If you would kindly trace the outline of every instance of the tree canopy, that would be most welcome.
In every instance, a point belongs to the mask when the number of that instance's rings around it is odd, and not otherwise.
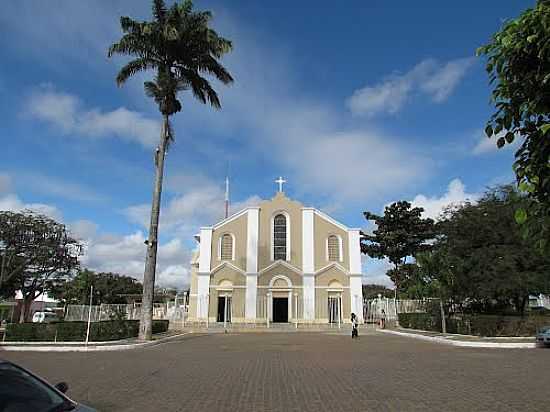
[[[141,294],[142,290],[142,284],[134,278],[114,273],[97,273],[89,269],[85,269],[80,271],[73,279],[60,286],[55,292],[54,296],[67,304],[89,304],[89,299],[90,287],[93,286],[95,304],[101,303],[108,304],[122,304],[127,302],[124,295]]]
[[[538,233],[539,247],[543,249],[548,246],[547,238],[550,231],[550,0],[538,0],[535,7],[525,11],[517,18],[506,22],[500,31],[494,34],[490,43],[479,48],[477,53],[487,58],[486,70],[494,87],[492,94],[492,103],[496,106],[496,111],[489,120],[486,127],[487,137],[496,137],[496,144],[500,148],[520,137],[523,141],[515,156],[514,168],[519,188],[538,202],[516,211],[516,220],[523,224],[529,216],[531,235]]]
[[[550,256],[541,254],[533,245],[533,239],[522,237],[521,228],[515,221],[515,211],[531,200],[519,192],[511,184],[490,189],[477,202],[448,207],[437,224],[438,236],[431,249],[417,254],[415,263],[404,265],[390,272],[399,272],[402,293],[411,298],[426,297],[439,297],[450,303],[460,306],[466,305],[468,310],[485,312],[506,310],[511,306],[519,313],[523,313],[529,294],[550,293]]]
[[[44,292],[52,288],[55,283],[72,275],[73,270],[78,267],[78,258],[81,253],[81,243],[70,236],[64,224],[59,223],[49,217],[28,211],[20,212],[0,211],[0,291],[17,289],[22,292],[24,303],[24,309],[21,316],[21,320],[25,320],[30,303]]]
[[[362,233],[361,246],[361,251],[371,257],[381,259],[387,257],[389,261],[397,267],[405,262],[407,257],[413,256],[422,251],[430,248],[428,241],[434,237],[434,221],[430,218],[425,219],[421,217],[424,208],[414,207],[407,201],[399,201],[385,207],[384,215],[380,216],[370,212],[363,212],[366,220],[373,220],[377,228],[370,234]],[[395,277],[395,281],[400,282]]]

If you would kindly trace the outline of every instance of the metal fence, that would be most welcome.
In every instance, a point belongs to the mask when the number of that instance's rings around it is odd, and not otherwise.
[[[376,299],[364,300],[364,318],[367,323],[376,323],[383,317],[389,321],[396,321],[396,314],[403,313],[419,313],[426,312],[427,305],[434,299],[412,300],[396,300],[389,298],[374,298]]]
[[[67,305],[65,312],[65,321],[88,321],[88,317],[93,322],[107,320],[120,319],[139,320],[141,316],[141,304],[101,304],[92,306],[86,305]],[[186,314],[186,305],[172,301],[164,303],[155,303],[153,306],[153,319],[166,319],[176,322],[184,322]]]

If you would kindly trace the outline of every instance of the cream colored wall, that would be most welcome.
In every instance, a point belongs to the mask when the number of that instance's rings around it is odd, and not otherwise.
[[[196,318],[197,304],[196,297],[192,296],[197,294],[197,267],[194,265],[191,266],[190,285],[190,295],[188,312],[190,318]]]
[[[338,269],[333,267],[321,273],[316,276],[315,281],[316,286],[324,287],[328,287],[328,286],[332,280],[336,280],[341,283],[342,287],[349,287],[349,276],[344,273]]]
[[[328,299],[329,293],[326,289],[322,289],[318,288],[315,293],[316,317],[315,322],[322,323],[328,323]],[[344,323],[350,323],[351,311],[350,313],[351,306],[349,288],[344,288],[341,294],[342,298],[342,319]]]
[[[247,241],[247,215],[245,212],[243,215],[234,220],[223,225],[219,228],[213,231],[212,236],[212,248],[211,269],[213,269],[223,262],[219,258],[218,252],[219,240],[224,234],[229,233],[233,234],[235,238],[235,260],[229,262],[241,269],[246,271]]]
[[[236,288],[231,291],[221,290],[217,290],[211,287],[210,291],[209,314],[209,319],[212,323],[217,321],[218,301],[218,297],[221,296],[227,295],[231,296],[232,312],[232,322],[237,323],[244,322],[245,316],[245,289],[240,288]]]
[[[198,268],[195,266],[191,266],[190,285],[190,294],[196,294],[197,292],[197,282],[198,284],[197,276],[197,272]]]
[[[272,278],[276,276],[281,275],[288,277],[292,283],[292,286],[302,286],[302,276],[287,268],[282,265],[278,265],[272,269],[261,274],[258,278],[258,286],[268,286]]]
[[[233,322],[243,322],[245,315],[245,296],[246,276],[233,269],[226,266],[215,272],[210,279],[210,292],[209,313],[209,317],[211,321],[215,322],[217,318],[217,314],[218,296],[228,293],[232,299],[232,304]],[[234,287],[230,293],[224,290],[219,291],[215,288],[224,280],[230,281]]]
[[[212,275],[210,279],[210,288],[215,287],[219,285],[222,280],[228,280],[232,282],[234,286],[246,286],[246,277],[242,274],[229,267],[225,266]]]
[[[332,223],[321,217],[316,214],[314,216],[314,231],[315,235],[314,244],[314,254],[315,256],[314,261],[316,271],[332,263],[327,258],[326,248],[327,246],[326,242],[329,235],[334,234],[340,236],[342,243],[342,261],[336,262],[338,263],[349,271],[349,256],[348,233]]]
[[[298,202],[288,199],[284,194],[279,192],[272,200],[260,203],[260,209],[259,218],[260,222],[259,227],[259,245],[258,270],[262,270],[274,262],[271,259],[271,218],[276,211],[286,211],[290,217],[290,244],[291,259],[289,263],[298,268],[302,268],[302,204]]]

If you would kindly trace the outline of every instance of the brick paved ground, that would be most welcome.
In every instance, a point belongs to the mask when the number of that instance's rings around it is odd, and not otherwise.
[[[354,342],[347,336],[310,333],[280,334],[247,334],[188,336],[178,341],[139,350],[98,353],[26,353],[2,352],[0,356],[20,363],[54,382],[65,380],[69,382],[72,397],[104,411],[374,411],[444,410],[471,411],[550,411],[550,350],[477,349],[449,347],[396,336],[373,334]]]

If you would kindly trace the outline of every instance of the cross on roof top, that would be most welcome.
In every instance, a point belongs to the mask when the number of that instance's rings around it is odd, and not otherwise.
[[[287,180],[286,180],[281,177],[274,181],[279,185],[279,189],[278,192],[283,192],[283,184],[287,182]]]

